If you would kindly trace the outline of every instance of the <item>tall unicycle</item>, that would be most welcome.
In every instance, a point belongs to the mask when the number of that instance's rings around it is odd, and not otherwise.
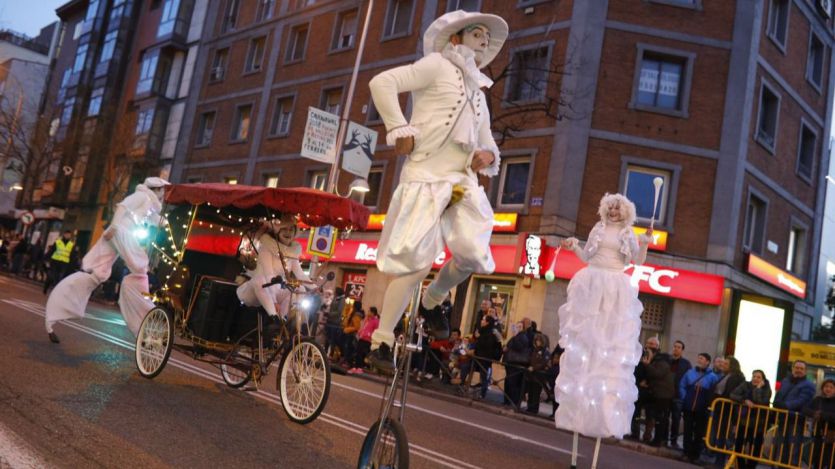
[[[135,358],[137,369],[142,376],[149,379],[156,377],[162,370],[169,359],[173,345],[174,333],[173,315],[166,309],[160,306],[156,306],[147,313],[140,326],[136,341],[135,352]]]
[[[277,386],[279,389],[283,408],[288,417],[296,423],[305,424],[314,420],[320,415],[324,408],[328,398],[331,381],[330,368],[323,350],[312,338],[295,338],[292,346],[282,359],[279,370]]]

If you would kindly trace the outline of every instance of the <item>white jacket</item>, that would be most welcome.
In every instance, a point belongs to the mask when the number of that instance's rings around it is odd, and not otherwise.
[[[432,53],[414,63],[385,71],[375,76],[369,83],[374,104],[386,127],[388,144],[392,146],[397,138],[415,136],[415,147],[409,158],[415,161],[425,160],[436,155],[439,149],[457,136],[472,133],[474,137],[473,150],[483,150],[492,152],[495,158],[491,166],[483,169],[479,172],[490,177],[498,174],[500,162],[500,153],[490,130],[490,117],[484,93],[480,90],[466,90],[462,71],[439,53]],[[407,122],[399,104],[398,93],[413,92],[413,109],[411,122]]]

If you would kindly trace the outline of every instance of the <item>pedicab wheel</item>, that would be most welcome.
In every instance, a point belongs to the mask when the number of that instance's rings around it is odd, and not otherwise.
[[[277,377],[277,387],[279,388],[283,409],[290,419],[296,423],[305,424],[315,420],[323,410],[328,398],[331,381],[331,376],[329,366],[322,348],[310,338],[306,338],[294,344],[282,359],[279,373]]]
[[[369,429],[363,442],[357,466],[358,469],[383,469],[387,468],[398,469],[409,469],[409,453],[408,442],[405,429],[400,422],[389,418],[385,420],[382,429],[382,434],[375,453],[371,454],[374,449],[374,445],[380,425],[380,420],[376,421]]]
[[[155,377],[162,371],[170,356],[173,345],[174,329],[172,314],[162,307],[156,306],[148,312],[142,322],[137,336],[135,350],[135,358],[138,371],[144,377],[150,379]]]
[[[240,388],[249,382],[252,376],[251,366],[245,371],[231,364],[236,361],[244,362],[245,358],[237,358],[241,355],[236,351],[232,351],[227,358],[227,363],[220,364],[220,369],[223,380],[229,386],[233,388]]]

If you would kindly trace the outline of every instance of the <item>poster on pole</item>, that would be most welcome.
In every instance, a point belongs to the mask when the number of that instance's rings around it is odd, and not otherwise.
[[[300,155],[303,157],[326,163],[333,164],[335,153],[335,148],[340,118],[336,115],[311,107],[309,107],[308,116],[303,139]]]
[[[346,171],[362,178],[367,179],[377,142],[377,132],[354,122],[350,122],[347,130],[343,152],[342,168]]]

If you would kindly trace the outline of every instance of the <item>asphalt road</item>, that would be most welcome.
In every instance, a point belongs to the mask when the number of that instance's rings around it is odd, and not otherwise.
[[[133,339],[117,310],[91,302],[87,318],[55,326],[62,343],[50,344],[43,327],[43,307],[46,299],[37,285],[0,275],[0,467],[121,467],[279,467],[354,468],[365,432],[378,415],[382,385],[356,377],[334,375],[330,397],[322,416],[305,426],[292,423],[283,412],[275,388],[276,368],[271,371],[257,391],[244,391],[227,388],[216,369],[175,352],[165,369],[154,380],[143,379],[135,369]],[[570,464],[571,435],[554,429],[411,392],[406,417],[412,468],[565,468]],[[682,468],[694,466],[634,452],[612,445],[603,445],[598,468]],[[590,467],[594,441],[581,438],[579,467]]]

